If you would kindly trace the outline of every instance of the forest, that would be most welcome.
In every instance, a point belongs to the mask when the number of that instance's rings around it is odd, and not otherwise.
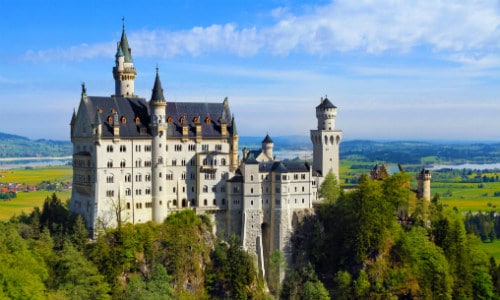
[[[325,201],[315,213],[300,220],[291,238],[292,257],[287,266],[281,251],[273,251],[270,260],[267,281],[255,270],[253,257],[245,252],[238,237],[234,236],[224,239],[213,235],[209,218],[189,210],[171,215],[161,224],[120,224],[116,229],[101,229],[94,240],[90,240],[81,218],[70,214],[67,207],[55,194],[45,200],[42,208],[36,208],[31,214],[22,214],[0,224],[0,298],[17,299],[368,299],[500,299],[500,266],[480,249],[481,237],[477,222],[485,224],[478,214],[464,217],[458,211],[441,205],[438,196],[429,202],[418,200],[409,187],[410,176],[402,171],[383,180],[372,180],[365,176],[360,179],[359,189],[343,193],[333,175],[329,174],[319,190]],[[487,219],[494,229],[497,219],[493,215]],[[280,268],[285,271],[285,280],[279,281]]]

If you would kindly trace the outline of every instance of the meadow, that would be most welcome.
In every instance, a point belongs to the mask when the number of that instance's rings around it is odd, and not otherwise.
[[[60,166],[56,167],[25,168],[19,169],[0,170],[0,182],[13,182],[30,185],[36,185],[44,181],[48,181],[52,182],[59,181],[63,182],[72,181],[72,170],[70,166]],[[21,214],[23,212],[28,214],[37,206],[41,208],[46,197],[52,195],[53,191],[40,190],[32,192],[18,192],[16,198],[6,201],[0,201],[0,220],[9,220],[12,216]],[[63,192],[56,192],[56,194],[63,202],[71,198],[71,191],[65,191]]]

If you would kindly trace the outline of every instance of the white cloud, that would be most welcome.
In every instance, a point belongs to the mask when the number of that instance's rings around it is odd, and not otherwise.
[[[219,24],[178,31],[158,30],[129,32],[129,39],[135,55],[144,56],[170,57],[178,55],[189,55],[196,56],[211,53],[227,53],[239,56],[252,56],[262,53],[277,55],[288,55],[292,53],[305,53],[309,55],[328,55],[335,52],[358,51],[375,54],[391,51],[404,53],[420,46],[427,47],[436,52],[450,53],[465,60],[480,60],[497,52],[499,47],[497,42],[500,38],[500,21],[499,6],[496,1],[391,1],[361,1],[339,0],[324,6],[318,6],[308,10],[302,14],[293,14],[285,7],[276,8],[269,13],[275,23],[267,27],[258,27],[239,28],[237,23]],[[32,50],[26,53],[27,58],[33,60],[50,60],[54,59],[79,60],[112,55],[114,42],[91,45],[84,44],[65,49]]]

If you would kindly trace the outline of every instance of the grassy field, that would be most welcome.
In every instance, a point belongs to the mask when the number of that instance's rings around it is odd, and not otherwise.
[[[15,182],[25,184],[37,184],[43,181],[72,181],[72,170],[71,166],[58,166],[56,167],[48,167],[26,168],[18,169],[0,170],[0,182]]]
[[[495,259],[498,265],[499,262],[500,264],[500,240],[498,239],[493,242],[489,243],[480,243],[480,248],[489,255],[493,256]]]
[[[16,198],[9,201],[0,201],[0,220],[9,220],[12,216],[21,214],[22,211],[28,214],[32,211],[34,207],[42,208],[44,200],[47,196],[51,196],[53,192],[49,191],[36,191],[34,192],[22,192],[18,193]],[[56,196],[64,202],[71,197],[71,190],[66,192],[57,192]]]
[[[26,184],[31,184],[35,185],[43,181],[64,181],[62,182],[72,181],[72,170],[70,166],[62,166],[58,167],[52,167],[34,168],[22,169],[0,170],[0,182],[14,182]],[[29,213],[37,206],[41,208],[46,197],[52,195],[53,191],[37,191],[33,192],[18,192],[17,197],[9,201],[0,201],[0,220],[9,220],[13,215],[18,215],[22,212]],[[64,192],[57,192],[56,194],[63,202],[69,199],[72,191],[66,191]]]

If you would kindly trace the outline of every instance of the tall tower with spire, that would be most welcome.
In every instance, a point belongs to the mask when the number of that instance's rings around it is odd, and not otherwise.
[[[136,70],[133,65],[133,60],[131,54],[131,50],[129,46],[125,30],[125,25],[123,24],[121,39],[117,46],[117,51],[115,57],[115,65],[113,68],[113,74],[115,81],[115,96],[120,97],[136,97],[134,93],[134,85],[136,74]]]
[[[337,113],[337,107],[331,103],[329,99],[326,97],[321,99],[320,105],[316,106],[317,130],[311,130],[311,138],[313,145],[313,170],[319,173],[323,178],[331,171],[339,180],[339,147],[342,137],[342,131],[335,129],[335,121]],[[322,182],[318,182],[319,185]]]
[[[162,223],[167,214],[167,195],[166,182],[162,180],[165,173],[166,158],[167,152],[166,141],[167,125],[165,113],[166,114],[167,103],[164,96],[164,95],[157,67],[155,81],[149,105],[151,113],[150,118],[150,125],[149,125],[152,137],[152,159],[151,157],[152,166],[152,220],[158,223]]]

